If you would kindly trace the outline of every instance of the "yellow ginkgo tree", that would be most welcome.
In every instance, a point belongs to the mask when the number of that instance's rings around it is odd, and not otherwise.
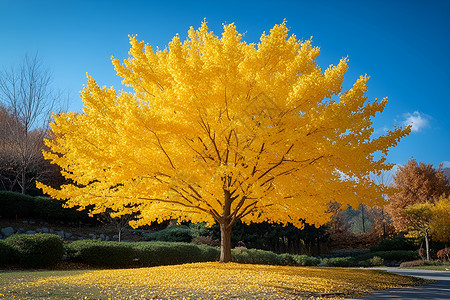
[[[71,183],[56,189],[38,183],[47,194],[60,199],[67,199],[68,206],[93,207],[93,214],[112,209],[116,216],[138,212],[138,218],[131,225],[136,226],[169,219],[196,222],[219,223],[221,231],[221,262],[231,261],[231,229],[237,219],[247,223],[267,221],[294,224],[301,228],[303,220],[318,225],[329,220],[324,212],[330,200],[356,207],[362,202],[369,204],[386,191],[370,180],[369,174],[391,169],[392,165],[386,162],[387,150],[409,133],[409,128],[397,128],[373,139],[372,117],[383,110],[388,100],[368,101],[365,96],[367,77],[360,77],[349,90],[342,91],[342,83],[348,67],[346,58],[323,71],[315,61],[320,49],[312,46],[311,40],[300,41],[293,35],[289,36],[285,23],[273,27],[268,34],[262,34],[259,44],[249,44],[243,41],[234,24],[224,25],[221,37],[214,35],[204,22],[198,30],[190,29],[184,43],[176,35],[165,50],[156,50],[130,36],[130,57],[126,61],[112,60],[117,73],[134,92],[118,91],[113,88],[99,87],[91,76],[81,94],[84,104],[83,112],[54,115],[51,127],[56,138],[46,142],[50,149],[44,156],[62,168],[62,173]]]

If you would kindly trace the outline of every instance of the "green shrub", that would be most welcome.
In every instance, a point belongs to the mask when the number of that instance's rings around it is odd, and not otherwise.
[[[207,245],[209,246],[216,247],[220,246],[220,242],[219,240],[215,240],[210,236],[196,236],[198,237],[194,237],[191,242],[198,245]]]
[[[369,260],[370,264],[370,266],[380,266],[384,265],[384,259],[378,256],[375,256],[373,257]]]
[[[318,259],[318,258],[305,255],[293,255],[293,257],[296,263],[296,265],[301,266],[316,266],[320,263],[320,259]]]
[[[385,251],[400,250],[415,250],[416,247],[412,241],[407,239],[403,237],[394,237],[396,238],[381,240],[377,245],[373,246],[370,248],[371,252]]]
[[[219,249],[203,245],[199,245],[184,243],[154,242],[144,242],[142,243],[133,243],[133,247],[135,250],[137,255],[138,263],[143,266],[148,266],[167,265],[189,263],[198,262],[217,261],[220,255]]]
[[[293,254],[284,253],[279,255],[283,258],[283,265],[292,266],[297,266],[297,263],[295,259]]]
[[[3,241],[1,239],[0,241],[0,266],[7,264],[12,262],[11,258],[12,254],[12,251],[9,245]]]
[[[71,221],[88,220],[89,217],[86,211],[79,211],[74,208],[63,208],[63,202],[49,197],[34,197],[34,215],[35,217],[47,220],[60,220]]]
[[[350,267],[357,266],[358,264],[356,260],[352,257],[336,257],[334,258],[323,258],[321,261],[321,263],[325,264],[331,267]]]
[[[360,262],[359,260],[357,265],[360,267],[371,267],[371,261],[369,260],[361,260]]]
[[[23,267],[50,267],[62,261],[64,253],[63,241],[59,236],[51,234],[41,233],[33,235],[21,234],[12,235],[5,240],[5,243],[11,248],[13,261]]]
[[[32,196],[24,195],[19,193],[6,191],[0,191],[0,215],[4,218],[23,218],[32,216],[34,209],[34,199]]]
[[[198,262],[217,261],[219,257],[220,253],[217,248],[201,245],[182,243],[158,242],[137,242],[133,243],[113,242],[108,242],[92,240],[84,240],[80,241],[76,241],[66,245],[67,253],[70,260],[77,262],[107,267],[153,266],[178,264]]]
[[[144,234],[143,239],[149,241],[153,241],[174,242],[182,242],[187,243],[191,242],[192,238],[191,230],[188,226],[182,225],[174,225],[160,231],[150,234]]]
[[[189,227],[191,234],[192,238],[201,237],[210,237],[212,234],[212,229],[207,227],[206,228],[206,223],[202,222],[204,223],[191,223],[190,222]]]
[[[385,260],[398,261],[409,261],[419,259],[420,257],[417,251],[395,250],[391,251],[384,251],[372,252],[365,254],[360,255],[356,257],[356,259],[361,260],[365,260],[370,259],[376,256],[377,256]]]
[[[421,266],[437,266],[442,265],[442,262],[438,261],[433,261],[419,260],[415,260],[413,261],[409,261],[401,263],[400,266],[402,268],[407,268]]]
[[[335,250],[330,252],[330,254],[326,255],[327,258],[338,257],[352,257],[360,255],[369,252],[369,249],[338,249],[340,250]]]
[[[249,264],[261,264],[278,265],[282,265],[286,263],[282,255],[277,254],[273,252],[255,249],[232,249],[232,260],[233,262]]]
[[[304,255],[285,254],[287,253],[281,255],[282,259],[283,257],[284,263],[285,265],[296,266],[316,266],[320,263],[320,259],[319,259],[315,257]]]
[[[79,240],[66,245],[66,249],[69,259],[73,261],[92,265],[108,267],[125,267],[132,266],[135,262],[136,254],[131,244],[111,241],[89,240]]]
[[[384,259],[377,256],[374,257],[370,259],[358,261],[358,266],[363,267],[381,266],[385,265],[384,264]]]

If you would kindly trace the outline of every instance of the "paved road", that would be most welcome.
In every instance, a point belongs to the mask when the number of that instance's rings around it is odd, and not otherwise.
[[[428,279],[436,280],[435,282],[416,287],[396,289],[392,289],[377,291],[360,298],[352,298],[356,299],[398,299],[450,299],[450,271],[436,271],[426,270],[408,269],[386,268],[376,268],[403,275],[407,275],[425,278]]]

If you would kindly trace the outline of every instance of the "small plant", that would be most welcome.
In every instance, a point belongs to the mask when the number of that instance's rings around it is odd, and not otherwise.
[[[450,261],[450,248],[447,247],[442,249],[437,252],[437,257],[441,260],[445,262],[446,261]]]
[[[375,256],[370,259],[369,260],[370,266],[380,266],[384,265],[384,259],[378,256]]]

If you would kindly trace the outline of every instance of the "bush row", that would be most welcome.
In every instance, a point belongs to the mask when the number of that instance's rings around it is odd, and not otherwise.
[[[376,256],[379,257],[383,258],[384,260],[395,261],[409,261],[416,260],[420,258],[418,251],[410,250],[393,250],[391,251],[383,251],[371,252],[357,256],[356,259],[361,261],[362,260],[367,260],[372,258]]]
[[[2,218],[37,218],[47,220],[81,221],[86,221],[90,219],[86,211],[78,211],[74,208],[71,209],[63,208],[63,202],[47,197],[34,197],[14,192],[4,191],[0,191],[0,210]]]
[[[152,242],[139,242],[131,243],[115,242],[111,241],[105,242],[93,240],[79,240],[66,245],[66,249],[69,260],[76,262],[105,267],[121,267],[144,266],[151,266],[177,264],[212,261],[218,260],[220,253],[218,249],[209,246],[184,243]]]
[[[371,247],[370,250],[372,252],[384,251],[399,250],[413,250],[417,248],[414,244],[412,240],[399,236],[393,238],[381,240],[377,245]]]
[[[215,261],[219,260],[220,248],[203,245],[198,245],[190,243],[150,242],[139,242],[129,243],[94,240],[82,240],[63,245],[62,239],[55,235],[49,234],[28,235],[22,234],[11,236],[0,242],[0,265],[9,264],[17,264],[23,267],[49,267],[62,261],[63,255],[66,254],[68,260],[100,267],[143,267],[200,262]],[[304,255],[278,254],[269,251],[241,248],[232,250],[232,260],[237,263],[303,266],[316,266],[321,264],[333,267],[348,267],[361,266],[365,267],[383,265],[385,261],[408,261],[418,259],[418,253],[414,251],[397,250],[393,251],[382,251],[367,253],[352,257],[315,258]]]
[[[66,249],[69,259],[76,262],[105,267],[151,266],[177,264],[213,261],[218,261],[220,254],[219,248],[207,246],[176,242],[142,242],[130,243],[106,242],[91,240],[83,240],[81,241],[76,241],[66,245]],[[232,249],[232,260],[237,263],[303,266],[316,266],[322,261],[317,258],[304,255],[278,254],[268,251],[253,249],[243,249]]]
[[[432,261],[420,260],[416,260],[414,261],[409,261],[401,263],[400,266],[402,268],[408,268],[422,266],[439,266],[444,264],[440,261]]]

